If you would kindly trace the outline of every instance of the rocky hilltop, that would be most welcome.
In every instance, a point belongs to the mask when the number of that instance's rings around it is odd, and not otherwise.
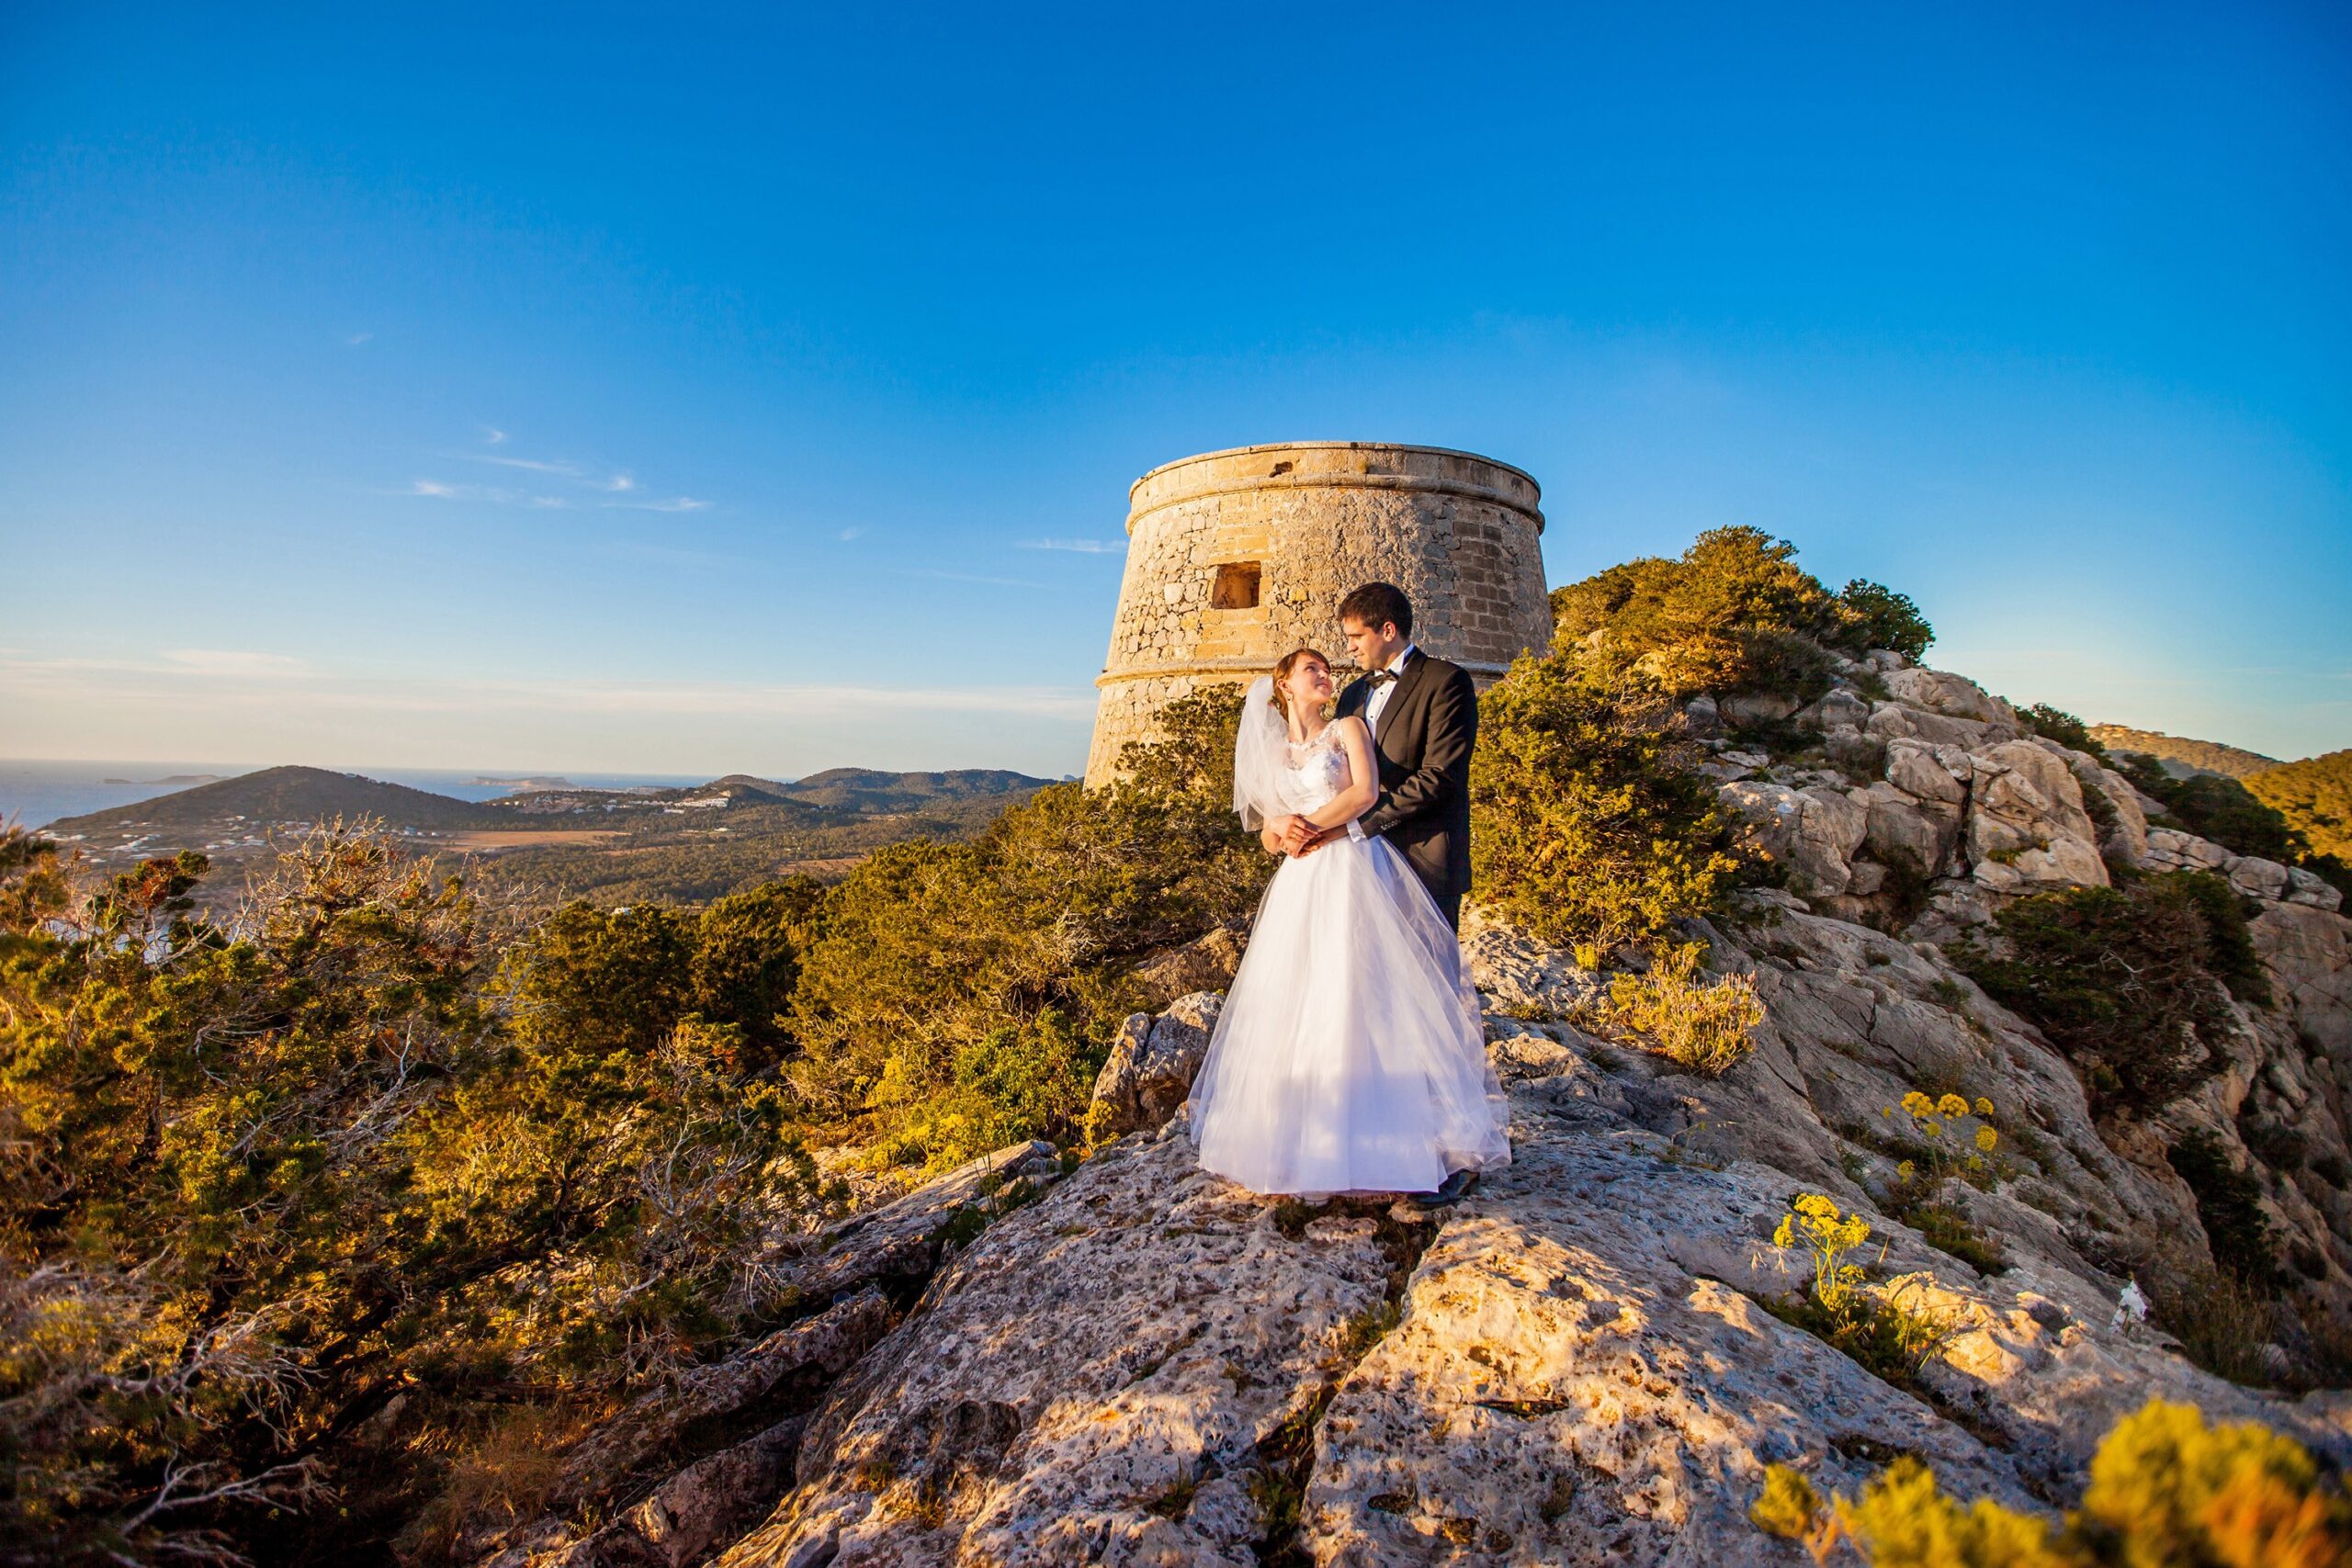
[[[812,1238],[778,1235],[775,1267],[794,1278],[811,1315],[625,1411],[568,1459],[563,1496],[612,1498],[600,1524],[562,1509],[473,1538],[483,1562],[813,1568],[820,1564],[1805,1562],[1805,1552],[1750,1521],[1770,1464],[1850,1493],[1899,1455],[1927,1461],[1948,1492],[2054,1517],[2078,1497],[2101,1434],[2154,1394],[2286,1432],[2331,1465],[2352,1463],[2352,1394],[2253,1388],[2326,1350],[2294,1339],[2351,1310],[2352,931],[2333,886],[2148,820],[2160,807],[2098,758],[2038,735],[2009,705],[1962,678],[1882,654],[1843,664],[1832,692],[1812,705],[1691,703],[1720,791],[1786,878],[1701,929],[1715,975],[1745,976],[1764,1010],[1748,1055],[1717,1077],[1690,1073],[1595,1021],[1606,980],[1512,927],[1473,920],[1464,943],[1513,1109],[1514,1159],[1455,1208],[1268,1201],[1206,1177],[1193,1165],[1180,1108],[1236,951],[1222,931],[1163,965],[1202,988],[1128,1021],[1098,1085],[1091,1157],[1024,1144]],[[2096,1109],[2079,1064],[1980,987],[1952,955],[2022,897],[2182,866],[2218,872],[2240,899],[2269,1001],[2227,1001],[2217,1071],[2145,1116]],[[2287,1260],[2283,1312],[2234,1382],[2192,1363],[2183,1341],[2138,1312],[2142,1275],[2211,1268],[2214,1209],[2166,1156],[2189,1139],[2212,1149]],[[1868,1224],[1866,1292],[1941,1326],[1917,1371],[1880,1375],[1787,1317],[1813,1264],[1773,1236],[1804,1192]],[[1893,1204],[1939,1138],[1985,1155],[1928,1206]]]

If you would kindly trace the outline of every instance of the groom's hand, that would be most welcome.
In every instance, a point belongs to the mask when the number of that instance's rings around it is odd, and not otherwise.
[[[1344,826],[1334,828],[1315,828],[1308,826],[1300,844],[1293,852],[1295,856],[1303,856],[1345,833]]]
[[[1306,852],[1312,845],[1318,830],[1306,818],[1294,816],[1285,820],[1280,833],[1283,852],[1294,856]]]

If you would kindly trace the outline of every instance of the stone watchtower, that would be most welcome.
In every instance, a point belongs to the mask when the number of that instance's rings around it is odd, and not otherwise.
[[[1539,486],[1524,471],[1471,454],[1431,447],[1373,443],[1308,442],[1250,446],[1184,458],[1150,470],[1131,487],[1127,556],[1085,776],[1090,787],[1113,779],[1123,746],[1151,735],[1155,713],[1171,701],[1206,686],[1246,682],[1302,644],[1320,648],[1343,672],[1352,671],[1338,622],[1339,601],[1357,584],[1384,580],[1404,590],[1414,606],[1416,643],[1466,668],[1483,689],[1521,651],[1547,647],[1553,624],[1540,556]]]

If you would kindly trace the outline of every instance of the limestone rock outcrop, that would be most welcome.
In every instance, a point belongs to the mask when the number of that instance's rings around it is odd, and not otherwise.
[[[1190,942],[1159,954],[1138,965],[1132,976],[1153,1006],[1162,1007],[1178,997],[1206,991],[1222,992],[1229,984],[1241,960],[1247,932],[1236,926],[1220,925]]]
[[[1204,992],[1181,997],[1162,1014],[1136,1013],[1125,1021],[1094,1086],[1088,1123],[1090,1134],[1098,1140],[1163,1123],[1183,1101],[1204,1057],[1222,1004],[1222,993]]]
[[[1795,886],[1809,894],[1834,896],[1847,892],[1854,877],[1853,858],[1867,839],[1869,807],[1825,785],[1800,790],[1786,784],[1742,781],[1721,786],[1721,797],[1747,824],[1757,846],[1769,857],[1788,865]]]
[[[2106,1427],[2154,1394],[2193,1401],[2215,1417],[2265,1421],[2338,1461],[2352,1461],[2352,1397],[2257,1394],[2197,1371],[2158,1332],[2116,1313],[2130,1264],[2198,1225],[2180,1184],[2107,1148],[2063,1059],[1928,951],[1812,912],[1783,894],[1713,937],[1719,963],[1751,973],[1770,1009],[1754,1056],[1721,1079],[1694,1078],[1559,1021],[1590,1000],[1589,973],[1505,926],[1477,928],[1466,942],[1498,1054],[1537,1037],[1555,1047],[1547,1067],[1512,1075],[1514,1159],[1453,1210],[1260,1200],[1198,1170],[1181,1118],[1119,1140],[1039,1201],[997,1223],[934,1280],[919,1309],[833,1393],[803,1436],[792,1495],[720,1560],[731,1568],[932,1564],[1587,1562],[1800,1564],[1802,1554],[1748,1522],[1766,1463],[1793,1464],[1821,1487],[1853,1490],[1898,1452],[1927,1459],[1951,1492],[2047,1511],[2071,1500]],[[1809,1267],[1770,1239],[1798,1190],[1824,1191],[1871,1223],[1876,1290],[1944,1319],[1951,1337],[1905,1390],[1766,1311]],[[1985,1274],[1876,1206],[1894,1164],[1883,1113],[1920,1082],[1959,1083],[1996,1102],[2008,1173],[1988,1191],[1959,1186],[1954,1200],[2001,1247],[2006,1266]],[[2313,923],[2289,966],[2318,976],[2333,962],[2320,911],[2284,909]]]
[[[1028,1142],[1010,1146],[811,1235],[778,1235],[763,1267],[808,1308],[806,1314],[723,1359],[690,1368],[646,1392],[565,1451],[545,1514],[520,1521],[469,1520],[452,1555],[484,1568],[686,1568],[735,1540],[767,1514],[791,1485],[795,1459],[810,1416],[833,1383],[881,1344],[943,1262],[954,1258],[958,1230],[989,1215],[1009,1190],[1025,1197],[1059,1180],[1062,1166],[1048,1145]]]
[[[2151,825],[2150,814],[2163,809],[2098,758],[2030,733],[2013,707],[1962,676],[1913,666],[1894,653],[1844,665],[1830,693],[1803,708],[1758,707],[1754,700],[1726,697],[1690,705],[1691,729],[1712,753],[1701,770],[1716,780],[1723,803],[1744,823],[1752,847],[1786,869],[1786,886],[1821,912],[1900,930],[1913,938],[1940,942],[1990,919],[2007,901],[2038,892],[2110,883],[2113,871],[2211,870],[2249,898],[2335,910],[2338,891],[2311,872],[2235,853],[2179,829]],[[1819,738],[1812,750],[1779,756],[1757,740],[1720,731],[1785,721]],[[1876,680],[1887,695],[1866,701],[1862,685]]]

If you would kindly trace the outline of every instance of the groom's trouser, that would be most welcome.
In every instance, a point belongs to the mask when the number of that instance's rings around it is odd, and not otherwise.
[[[1433,895],[1440,908],[1451,927],[1458,933],[1460,925],[1460,909],[1464,895],[1458,892]]]

